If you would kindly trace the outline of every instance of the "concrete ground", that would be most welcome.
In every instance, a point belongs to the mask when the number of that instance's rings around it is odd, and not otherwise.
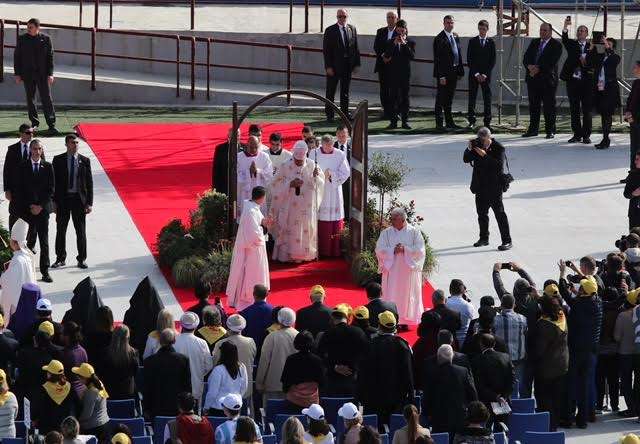
[[[203,5],[196,8],[196,31],[287,33],[289,29],[289,7],[284,5]],[[167,30],[184,31],[190,28],[190,9],[186,5],[160,6],[121,5],[114,6],[113,19],[113,28],[124,29]],[[442,28],[442,16],[448,12],[456,17],[456,31],[462,36],[476,36],[476,24],[481,19],[487,19],[491,25],[490,35],[496,30],[496,12],[491,8],[477,9],[403,8],[403,18],[408,19],[411,35],[435,35]],[[77,3],[33,2],[10,2],[4,1],[0,3],[1,18],[26,21],[35,14],[44,22],[58,24],[79,25],[79,9]],[[356,25],[360,34],[375,35],[376,29],[384,25],[386,8],[378,7],[350,7],[350,22]],[[572,2],[567,2],[569,9],[565,11],[549,10],[536,10],[542,17],[560,30],[566,14],[572,14],[576,23],[584,24],[593,29],[603,29],[602,13],[596,19],[596,11],[579,11],[576,18]],[[635,35],[640,21],[637,10],[626,13],[624,35],[629,39]],[[620,13],[610,12],[608,24],[610,37],[620,38]],[[293,17],[293,33],[304,32],[304,7],[295,7]],[[310,8],[310,32],[320,32],[320,7],[315,5]],[[93,26],[94,20],[93,2],[86,1],[82,18],[84,26]],[[99,27],[105,28],[109,26],[109,11],[107,2],[99,6]],[[324,27],[334,22],[336,6],[324,8]],[[531,15],[531,26],[536,36],[540,21]]]

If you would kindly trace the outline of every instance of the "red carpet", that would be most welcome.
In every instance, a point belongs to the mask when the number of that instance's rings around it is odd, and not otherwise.
[[[195,208],[197,195],[211,187],[212,160],[214,147],[226,140],[229,124],[104,124],[82,123],[77,126],[78,133],[90,146],[105,170],[142,236],[152,252],[156,252],[155,243],[158,232],[170,219],[178,217],[188,222],[189,211]],[[351,283],[348,265],[344,260],[324,260],[297,266],[276,265],[272,270],[270,302],[275,305],[285,305],[297,309],[308,304],[308,291],[314,284],[322,284],[327,291],[329,306],[345,301],[355,307],[364,303],[366,298],[363,290]],[[285,147],[289,148],[301,135],[302,123],[263,123],[263,140],[267,141],[270,134],[276,131],[282,133]],[[185,307],[194,303],[191,290],[177,288],[174,284],[169,270],[163,270],[179,302]],[[431,286],[425,284],[425,306],[430,306]],[[403,336],[412,342],[416,338],[414,330]],[[243,135],[247,133],[247,125],[242,127]]]

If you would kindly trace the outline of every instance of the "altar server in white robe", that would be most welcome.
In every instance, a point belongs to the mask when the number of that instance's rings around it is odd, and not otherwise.
[[[396,208],[391,211],[391,222],[392,226],[383,230],[376,244],[376,253],[379,271],[382,275],[382,298],[394,302],[398,306],[399,324],[418,323],[423,312],[422,291],[423,282],[422,271],[425,258],[425,242],[419,229],[409,225],[406,221],[406,212],[400,208]]]
[[[343,191],[342,185],[347,181],[350,175],[350,169],[344,152],[335,148],[332,135],[324,135],[321,140],[321,147],[316,151],[318,167],[324,172],[325,181],[323,198],[318,213],[318,223],[319,253],[320,257],[341,257],[341,250],[340,233],[344,226],[344,214]]]
[[[258,138],[254,136],[250,136],[248,140],[248,144],[245,150],[237,154],[237,192],[238,214],[241,215],[243,206],[245,201],[250,200],[253,188],[257,186],[267,187],[273,178],[273,166],[268,153],[260,149],[260,143]],[[261,209],[265,212],[264,203]]]
[[[1,303],[4,313],[5,325],[9,325],[11,316],[15,313],[20,297],[22,286],[26,283],[36,283],[35,268],[32,254],[27,247],[27,243],[28,223],[19,218],[14,224],[11,231],[10,247],[14,253],[11,260],[8,264],[8,268],[4,271],[0,277],[0,285],[2,290],[1,299]]]
[[[273,220],[271,228],[275,238],[273,259],[282,262],[301,262],[315,260],[318,256],[317,242],[318,212],[324,191],[324,174],[312,159],[306,157],[308,149],[307,143],[303,141],[297,141],[293,149],[293,159],[282,164],[271,185],[272,199],[270,214]]]
[[[230,306],[240,311],[254,303],[253,292],[254,286],[258,284],[264,285],[268,290],[270,286],[268,258],[266,248],[266,242],[267,238],[262,227],[269,225],[269,219],[265,219],[260,208],[266,198],[266,189],[259,185],[252,190],[251,200],[245,201],[244,210],[241,216],[234,245],[229,277],[226,290]]]

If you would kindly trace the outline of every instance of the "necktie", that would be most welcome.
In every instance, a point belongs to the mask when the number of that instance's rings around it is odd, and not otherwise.
[[[29,157],[27,144],[23,144],[22,155],[23,161],[26,161],[28,158]]]
[[[349,43],[347,34],[346,30],[346,26],[342,27],[341,28],[341,29],[343,40],[344,45],[346,48],[349,47]]]
[[[39,165],[38,163],[34,163],[34,173],[37,174],[39,170]]]
[[[544,42],[542,41],[541,40],[539,46],[538,51],[536,57],[536,63],[538,62],[541,56],[544,49]]]
[[[457,66],[459,58],[458,49],[455,41],[453,35],[449,35],[449,39],[452,50],[454,58],[454,66]]]
[[[345,146],[346,145],[342,144],[341,143],[340,148],[342,151],[345,151]]]
[[[484,47],[485,45],[485,39],[483,38],[480,39],[481,43],[481,47]]]
[[[69,185],[69,189],[73,189],[74,187],[75,173],[75,160],[72,155],[70,165]]]

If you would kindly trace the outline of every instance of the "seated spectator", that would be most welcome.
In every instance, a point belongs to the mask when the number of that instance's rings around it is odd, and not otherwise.
[[[47,365],[52,360],[60,360],[62,357],[62,348],[51,343],[51,339],[54,334],[54,327],[52,323],[48,321],[44,321],[39,325],[37,334],[35,335],[33,344],[20,349],[17,354],[16,363],[17,371],[18,375],[16,387],[20,399],[25,396],[31,400],[34,398],[40,387],[47,379],[42,371],[43,366]]]
[[[175,322],[173,316],[168,309],[162,309],[158,314],[156,324],[156,330],[153,331],[148,335],[143,354],[143,360],[156,353],[160,347],[159,339],[161,332],[167,329],[175,330]]]
[[[266,301],[268,290],[264,285],[255,285],[253,293],[254,299],[254,303],[240,312],[240,315],[246,320],[247,326],[244,332],[245,335],[253,339],[256,345],[259,354],[267,334],[267,329],[271,323],[273,306]]]
[[[133,439],[132,433],[128,426],[120,423],[115,426],[112,431],[113,436],[112,440],[112,444],[121,444],[119,443],[113,443],[114,439],[116,439],[124,444],[131,444]]]
[[[359,437],[358,444],[380,444],[381,440],[379,432],[370,426],[364,426],[360,431]]]
[[[309,331],[315,339],[319,333],[324,332],[331,326],[331,309],[324,304],[325,296],[325,289],[320,285],[315,285],[311,290],[310,295],[311,305],[299,309],[296,314],[296,329],[299,331]]]
[[[112,310],[107,306],[102,306],[96,310],[95,329],[89,333],[84,335],[83,345],[87,353],[88,361],[93,364],[97,372],[103,375],[102,368],[102,361],[111,342],[114,326],[114,322]]]
[[[220,363],[214,367],[209,376],[208,381],[208,390],[205,399],[203,408],[207,411],[209,416],[224,416],[223,408],[221,400],[230,394],[237,394],[244,398],[248,385],[248,381],[247,370],[244,364],[239,360],[237,347],[233,343],[225,342],[220,346]]]
[[[446,301],[446,307],[460,314],[460,326],[455,333],[457,343],[461,348],[465,341],[468,328],[471,320],[477,317],[477,310],[466,295],[466,287],[461,279],[453,279],[450,284],[449,288],[450,296]]]
[[[489,411],[485,405],[479,401],[474,401],[469,404],[467,419],[467,424],[465,428],[456,434],[453,440],[453,444],[466,444],[470,443],[479,444],[495,444],[492,429],[485,427],[490,417]]]
[[[393,444],[411,444],[415,443],[417,438],[423,436],[430,437],[430,431],[420,425],[419,421],[420,419],[420,415],[416,407],[412,404],[411,404],[404,407],[403,411],[403,415],[407,423],[405,426],[395,431],[393,438]]]
[[[258,444],[262,443],[260,435],[256,432],[258,428],[257,424],[250,417],[244,416],[238,417],[237,423],[236,430],[234,438],[234,444]]]
[[[88,362],[88,357],[85,349],[81,346],[82,338],[81,330],[79,325],[72,321],[68,321],[63,324],[63,337],[64,347],[62,355],[62,362],[66,370],[66,378],[71,384],[78,397],[81,397],[85,387],[80,380],[77,375],[72,372],[72,367],[78,367],[82,364]]]
[[[86,386],[82,399],[82,409],[77,419],[80,423],[81,429],[84,434],[96,436],[101,443],[108,437],[108,430],[109,416],[107,412],[107,401],[108,395],[102,383],[95,373],[94,369],[89,363],[84,363],[77,367],[73,367],[72,372],[79,376],[80,381]]]
[[[46,444],[63,444],[63,442],[64,438],[62,434],[56,431],[51,431],[45,435],[44,442]]]
[[[83,444],[87,442],[79,438],[80,426],[77,420],[73,416],[69,416],[62,421],[61,426],[60,425],[63,438],[62,444]]]
[[[363,427],[363,418],[358,408],[355,404],[348,402],[338,409],[338,415],[344,422],[344,434],[342,438],[342,444],[358,444],[360,432]]]
[[[195,413],[197,406],[197,400],[189,393],[180,393],[178,397],[178,415],[176,419],[168,422],[164,430],[164,434],[163,443],[178,444],[184,443],[193,444],[210,444],[214,442],[214,432],[211,424],[206,416],[200,416]]]
[[[227,331],[222,325],[222,318],[219,310],[214,306],[208,306],[203,309],[203,326],[195,332],[195,336],[202,339],[206,342],[211,354],[217,342],[226,337]]]
[[[62,339],[62,324],[55,322],[52,318],[52,306],[50,300],[45,298],[42,298],[37,301],[35,314],[36,318],[30,329],[21,337],[18,338],[22,347],[33,345],[33,339],[36,334],[41,323],[48,320],[53,326],[54,330],[51,340],[51,342],[59,346],[63,346]]]
[[[461,351],[466,354],[471,359],[481,353],[482,349],[480,342],[483,334],[487,334],[494,335],[495,330],[494,325],[496,315],[496,311],[491,307],[483,307],[479,310],[478,325],[478,331],[473,336],[467,337]],[[503,339],[494,337],[496,350],[502,353],[508,353],[507,347]]]
[[[299,412],[301,408],[306,408],[313,404],[319,404],[320,389],[326,384],[324,364],[321,358],[316,355],[313,351],[313,343],[314,339],[312,335],[309,331],[304,331],[297,334],[294,340],[294,346],[297,352],[287,357],[283,370],[281,380],[283,389],[285,393],[285,398],[289,404],[289,411],[293,413]]]
[[[351,325],[362,329],[366,336],[369,340],[378,333],[377,329],[371,326],[370,321],[370,315],[369,311],[366,306],[360,306],[355,309],[354,314]]]
[[[303,425],[297,417],[293,416],[287,419],[284,423],[282,427],[281,438],[280,444],[306,444],[307,442],[304,438],[305,431]]]
[[[40,433],[45,434],[53,430],[60,430],[60,425],[64,419],[69,416],[73,416],[80,411],[80,401],[76,393],[72,388],[70,383],[66,379],[64,366],[59,360],[53,360],[41,369],[46,372],[47,378],[47,382],[39,387],[33,399],[31,399],[31,418],[35,428],[39,429]]]
[[[5,329],[4,317],[0,313],[0,370],[9,371],[9,366],[13,367],[16,361],[17,351],[19,347],[19,343],[13,334],[10,330]]]
[[[382,299],[382,289],[381,285],[375,282],[370,282],[365,288],[368,301],[366,306],[369,311],[369,316],[371,327],[378,328],[378,315],[385,311],[391,311],[398,320],[398,310],[396,305],[394,302],[388,301]]]
[[[111,444],[132,444],[132,437],[127,434],[123,432],[119,432],[114,435],[111,440]]]
[[[215,431],[215,444],[233,444],[241,409],[242,409],[242,399],[240,395],[236,394],[230,394],[221,399],[221,403],[224,413],[228,420],[217,427]],[[258,426],[254,422],[256,437],[261,441],[262,437]]]
[[[111,399],[115,400],[132,399],[136,397],[137,392],[135,384],[135,380],[139,367],[139,356],[137,351],[129,344],[130,336],[129,328],[123,324],[114,329],[111,341],[103,359],[103,368],[102,381]]]
[[[15,421],[18,415],[18,403],[15,395],[9,391],[9,388],[5,371],[0,368],[0,439],[5,438],[16,438],[16,432]]]
[[[309,425],[308,430],[304,433],[304,438],[306,442],[317,444],[333,444],[334,440],[333,434],[330,430],[330,427],[325,418],[323,408],[318,404],[311,404],[309,407],[302,410],[302,414],[307,416]]]

